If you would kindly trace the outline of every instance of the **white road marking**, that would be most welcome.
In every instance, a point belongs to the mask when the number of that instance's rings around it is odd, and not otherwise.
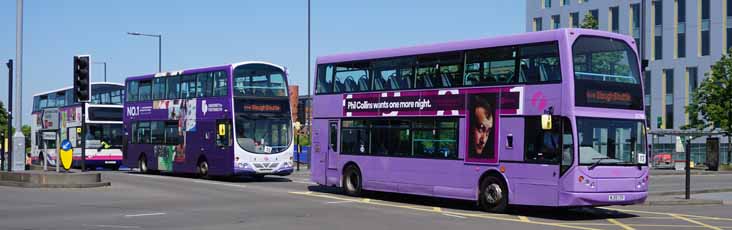
[[[352,203],[356,201],[347,200],[345,201],[337,201],[325,202],[328,204],[337,204],[348,203]]]
[[[303,184],[316,185],[316,183],[310,181],[298,180],[291,180],[292,182],[297,183]]]
[[[452,217],[463,219],[467,219],[467,218],[463,216],[451,214],[445,213],[443,215],[447,216]]]
[[[141,227],[139,226],[131,226],[113,225],[83,225],[85,226],[94,227],[105,228],[109,228],[126,229],[141,229]]]
[[[149,213],[137,214],[133,214],[125,215],[125,217],[136,217],[149,216],[166,215],[166,213],[160,212],[156,213]]]

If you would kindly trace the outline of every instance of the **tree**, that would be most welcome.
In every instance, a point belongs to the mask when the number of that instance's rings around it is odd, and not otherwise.
[[[726,133],[728,149],[727,147],[728,164],[730,164],[732,157],[732,99],[732,66],[732,54],[728,53],[713,65],[710,72],[706,74],[707,78],[702,82],[693,94],[690,104],[686,107],[686,111],[689,116],[689,124],[683,127],[683,129],[689,129],[719,131]]]
[[[598,21],[591,15],[593,14],[586,14],[580,26],[581,28],[590,29],[598,29]]]
[[[7,111],[4,106],[4,103],[0,101],[0,132],[7,134],[7,130],[8,126],[7,122],[8,120],[8,115]]]
[[[23,134],[25,137],[25,143],[26,153],[30,152],[31,144],[31,127],[28,125],[23,125],[21,130]]]

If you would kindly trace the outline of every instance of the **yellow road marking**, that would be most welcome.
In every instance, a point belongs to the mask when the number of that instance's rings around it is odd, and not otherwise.
[[[527,218],[529,217],[523,216],[518,216],[518,218],[522,221],[526,222],[530,222],[531,221]]]
[[[667,213],[646,211],[634,210],[625,209],[611,208],[601,208],[603,209],[616,211],[625,212],[650,214],[668,216],[672,215],[676,215],[685,217],[689,218],[698,219],[715,220],[732,221],[732,219],[730,218],[713,217],[707,216],[702,216],[685,214],[673,213]]]
[[[620,222],[613,218],[608,218],[607,221],[622,228],[626,230],[634,230],[636,229]]]
[[[477,214],[467,213],[448,211],[444,211],[441,213],[445,214],[456,215],[466,217],[473,217],[486,219],[501,220],[506,221],[532,224],[549,226],[567,228],[571,229],[592,230],[598,230],[600,229],[579,226],[575,226],[559,223],[555,223],[532,221],[527,222],[520,220],[512,218],[490,215]],[[399,205],[387,203],[379,202],[365,202],[366,199],[355,199],[345,198],[319,193],[311,193],[293,192],[289,192],[292,194],[304,195],[308,196],[332,199],[347,201],[352,201],[360,203],[364,203],[381,206],[407,209],[426,212],[434,212],[435,209],[418,207],[403,205]]]
[[[436,212],[442,212],[442,209],[439,207],[433,207],[433,211]]]
[[[370,199],[364,198],[366,199],[362,199],[362,202],[369,203],[370,201]]]
[[[709,229],[720,230],[722,230],[722,228],[721,228],[703,223],[695,220],[693,220],[683,216],[675,214],[669,214],[672,216],[679,219],[705,227]]]

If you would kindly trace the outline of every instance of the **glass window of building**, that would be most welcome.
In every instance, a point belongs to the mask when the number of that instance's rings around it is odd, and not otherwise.
[[[634,38],[636,44],[636,48],[639,52],[640,50],[640,42],[641,32],[640,28],[641,22],[640,18],[641,14],[640,9],[640,5],[641,4],[637,3],[635,4],[631,4],[630,6],[631,20],[631,29],[630,27],[632,37]],[[645,57],[640,57],[643,58]]]
[[[566,6],[570,5],[570,1],[568,0],[561,0],[561,2],[562,6]]]
[[[663,20],[662,1],[653,1],[653,10],[654,18],[653,16],[654,24],[654,38],[653,43],[654,59],[658,60],[662,59],[663,53],[663,41],[662,37],[663,27],[662,28]]]
[[[694,94],[698,86],[698,71],[696,67],[689,67],[688,69],[687,67],[688,87],[688,92],[690,97]]]
[[[731,48],[732,50],[732,0],[726,0],[726,48],[728,52]]]
[[[674,113],[673,109],[674,99],[673,93],[674,83],[674,74],[673,69],[664,69],[665,85],[665,117],[666,115],[665,128],[668,129],[673,129]]]
[[[560,15],[553,15],[552,18],[552,29],[556,29],[560,28]]]
[[[577,12],[572,12],[574,13],[570,13],[569,18],[570,16],[570,27],[573,28],[579,28],[579,13]]]
[[[701,38],[701,50],[700,52],[701,56],[708,56],[710,53],[710,0],[701,0]]]
[[[619,7],[615,6],[617,7],[612,7],[609,9],[610,19],[610,31],[616,33],[620,32],[619,31]]]
[[[547,9],[550,8],[551,8],[552,2],[552,0],[540,0],[543,1],[544,5],[543,3],[543,7]]]
[[[541,31],[542,29],[542,18],[538,17],[540,18],[534,18],[533,21],[534,27],[534,31]]]
[[[686,0],[676,0],[677,18],[677,23],[676,27],[677,33],[676,44],[677,42],[676,53],[676,58],[684,58],[686,55],[686,22]]]

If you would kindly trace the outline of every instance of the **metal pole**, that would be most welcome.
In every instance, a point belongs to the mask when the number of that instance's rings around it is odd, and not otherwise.
[[[162,50],[161,46],[162,42],[162,35],[158,35],[159,45],[159,51],[158,58],[159,56],[158,67],[158,72],[162,72],[161,64],[162,62]]]
[[[12,110],[18,114],[22,114],[22,64],[23,42],[23,0],[17,0],[16,31],[16,68],[15,66],[16,75],[15,90],[17,90],[14,104],[15,108]],[[13,144],[18,145],[13,148],[13,152],[9,155],[21,156],[25,156],[25,138],[22,132],[22,116],[18,116],[15,120],[15,125],[16,129],[13,138],[14,139]],[[13,157],[9,157],[9,165],[11,165],[15,162],[12,161]],[[16,169],[17,170],[23,171],[23,169]],[[9,169],[13,169],[12,165]]]
[[[55,137],[56,141],[55,150],[57,156],[56,163],[56,173],[59,173],[60,171],[60,165],[61,163],[59,143],[60,133],[59,134],[60,129],[58,130],[56,130]],[[60,120],[60,115],[59,118]]]
[[[82,129],[81,136],[81,168],[82,172],[86,171],[85,165],[86,155],[86,135],[87,131],[86,122],[86,102],[81,102],[81,107],[82,105],[81,112],[81,131]]]
[[[296,137],[297,152],[296,153],[296,171],[300,171],[300,155],[301,147],[299,143],[299,134],[296,133],[295,137]]]
[[[13,148],[12,124],[13,110],[13,61],[14,60],[10,59],[7,64],[8,70],[8,115],[6,135],[5,136],[8,140],[7,146],[5,148],[5,154],[7,154],[7,158],[4,157],[3,162],[7,166],[7,170],[11,172],[11,167]]]
[[[307,124],[310,124],[310,118],[311,116],[308,111],[311,111],[307,108],[310,106],[309,100],[310,101],[312,97],[311,92],[311,1],[309,0],[307,2],[307,31],[308,35],[307,42],[308,43],[307,58],[308,63],[307,64],[307,93],[308,97],[304,103],[305,107],[303,109],[305,113],[304,114],[306,117],[305,123],[306,125],[306,132],[310,138],[310,130],[307,126]],[[309,169],[311,164],[308,160],[308,167]],[[310,151],[309,150],[308,158],[311,156]]]
[[[685,147],[686,153],[685,152],[686,157],[685,180],[685,199],[690,199],[690,177],[691,177],[690,173],[690,169],[691,163],[690,165],[691,151],[691,138],[689,138],[686,142],[686,149]]]
[[[107,63],[105,62],[103,62],[104,66],[104,82],[107,82]]]

